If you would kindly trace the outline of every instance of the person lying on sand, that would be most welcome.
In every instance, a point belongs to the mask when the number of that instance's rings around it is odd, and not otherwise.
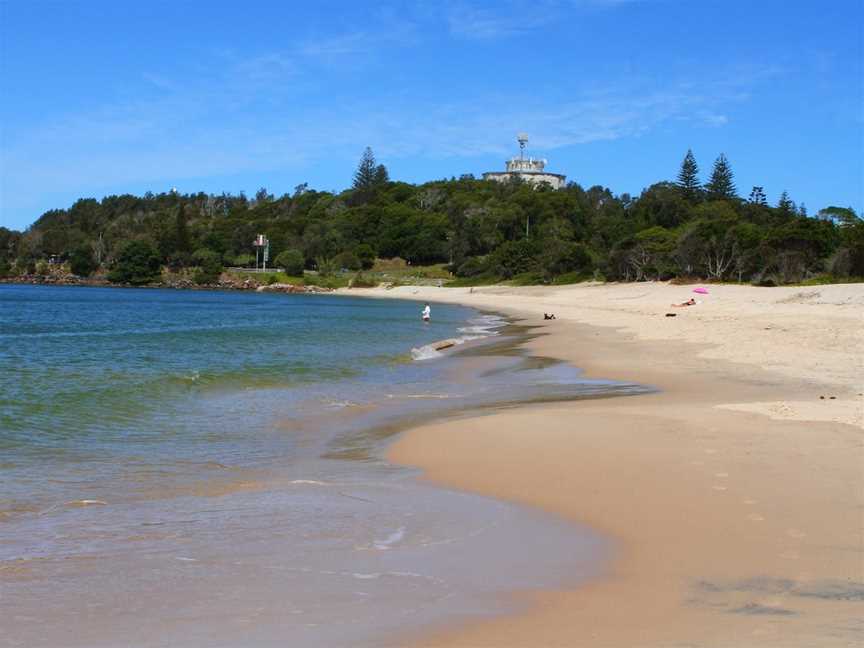
[[[544,312],[544,320],[552,320],[556,319],[556,318],[554,314],[548,314]]]
[[[672,307],[685,307],[694,305],[698,304],[694,298],[691,298],[686,301],[682,303],[678,304],[671,304]]]

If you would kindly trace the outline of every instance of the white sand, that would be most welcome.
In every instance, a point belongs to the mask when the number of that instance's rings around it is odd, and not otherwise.
[[[670,308],[692,296],[693,285],[641,284],[473,289],[404,288],[356,291],[351,294],[453,302],[513,314],[543,333],[527,344],[533,353],[568,360],[595,377],[616,378],[660,386],[662,393],[617,399],[526,406],[489,415],[427,425],[405,434],[390,450],[391,459],[423,468],[428,480],[526,504],[593,526],[614,540],[619,549],[603,578],[574,590],[518,593],[522,611],[496,619],[476,620],[404,640],[408,644],[467,648],[512,646],[795,647],[864,645],[864,444],[862,440],[862,359],[864,355],[864,285],[836,285],[813,288],[762,288],[711,285],[696,307]],[[556,321],[543,322],[543,312],[556,313]]]

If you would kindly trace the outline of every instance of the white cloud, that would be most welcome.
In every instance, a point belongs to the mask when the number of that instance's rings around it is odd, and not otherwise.
[[[459,38],[483,40],[505,37],[532,30],[547,24],[553,17],[551,13],[544,12],[543,3],[538,3],[532,11],[521,11],[517,8],[502,6],[496,9],[485,9],[462,5],[453,7],[449,12],[447,17],[450,33]]]
[[[706,113],[701,116],[707,125],[719,127],[725,125],[729,122],[729,118],[726,115],[710,113]]]
[[[357,54],[370,52],[375,48],[376,42],[369,34],[362,32],[351,33],[309,40],[301,44],[299,48],[299,53],[306,57],[317,58],[324,57],[324,58]]]
[[[780,73],[772,68],[731,69],[698,83],[623,78],[604,86],[587,88],[566,77],[546,96],[492,93],[481,89],[457,95],[433,92],[427,87],[387,83],[374,99],[329,97],[317,63],[339,59],[372,61],[388,48],[411,47],[419,38],[416,27],[408,18],[384,16],[390,32],[354,31],[303,41],[284,50],[241,56],[233,52],[171,74],[149,71],[111,103],[8,131],[2,149],[3,185],[17,188],[3,197],[5,207],[12,207],[46,191],[93,192],[99,187],[119,188],[147,183],[162,185],[178,180],[267,171],[298,171],[325,160],[353,160],[370,143],[381,158],[460,158],[511,153],[516,131],[529,131],[533,150],[545,151],[597,141],[636,137],[671,121],[721,126],[729,121],[723,111],[736,102],[746,101],[760,80]],[[532,21],[510,11],[503,16],[461,5],[447,13],[450,29],[466,38],[492,38],[538,27],[550,14]],[[323,78],[338,87],[338,75]]]
[[[298,67],[294,60],[284,53],[274,52],[240,60],[229,69],[229,73],[233,74],[239,79],[254,83],[268,83],[283,80],[297,73]]]
[[[490,7],[478,7],[476,3],[465,3],[453,4],[446,9],[446,17],[451,35],[461,39],[476,40],[489,40],[513,36],[542,28],[562,18],[566,13],[575,11],[612,9],[622,6],[646,1],[642,0],[501,0]]]

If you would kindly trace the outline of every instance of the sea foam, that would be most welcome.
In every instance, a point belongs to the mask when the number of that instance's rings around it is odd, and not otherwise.
[[[457,329],[462,335],[458,337],[439,341],[411,349],[412,358],[416,361],[433,359],[442,357],[442,350],[468,342],[498,335],[498,330],[507,324],[505,319],[496,315],[481,315],[468,320],[468,325]]]

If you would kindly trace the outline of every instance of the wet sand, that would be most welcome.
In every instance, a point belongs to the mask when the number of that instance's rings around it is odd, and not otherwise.
[[[622,379],[657,386],[663,392],[626,398],[526,406],[489,415],[422,426],[403,436],[390,450],[391,460],[422,468],[432,482],[530,505],[587,525],[612,538],[618,549],[601,578],[573,590],[515,592],[521,613],[466,622],[401,640],[402,645],[435,646],[850,646],[864,642],[864,448],[862,444],[862,314],[864,285],[777,289],[719,286],[697,306],[665,319],[669,303],[686,299],[690,288],[657,284],[622,286],[461,290],[403,288],[387,292],[394,297],[453,301],[510,312],[543,327],[544,335],[528,343],[533,353],[564,359],[586,369],[591,377]],[[560,319],[543,323],[541,313],[551,311]]]

